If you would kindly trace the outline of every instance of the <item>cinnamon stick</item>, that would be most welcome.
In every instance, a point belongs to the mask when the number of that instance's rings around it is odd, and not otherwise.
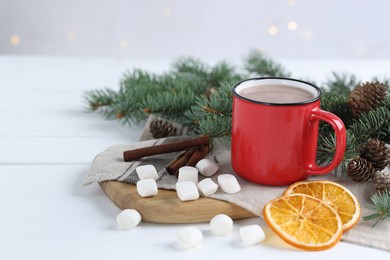
[[[189,151],[190,150],[185,150],[185,151],[179,154],[179,155],[169,162],[169,163],[166,167],[166,168],[168,171],[169,173],[169,170],[167,169],[169,169],[177,162],[182,159],[182,157],[186,155]]]
[[[190,149],[188,150],[187,150],[172,161],[166,168],[167,172],[171,175],[175,175],[177,178],[178,174],[178,170],[182,167],[186,165],[186,164],[193,155],[195,151],[193,150],[195,149]]]
[[[209,146],[207,145],[196,149],[195,151],[190,158],[186,164],[186,166],[195,166],[200,160],[204,158],[209,154],[210,150]]]
[[[166,168],[167,172],[172,175],[178,176],[179,169],[184,166],[194,166],[202,159],[207,156],[210,150],[208,145],[200,147],[199,147],[195,149],[191,149],[187,150],[183,153],[170,162]]]
[[[173,152],[182,151],[191,148],[195,148],[201,146],[208,145],[210,141],[209,136],[205,135],[199,137],[187,140],[179,141],[171,143],[158,145],[154,146],[146,147],[125,151],[123,153],[123,158],[125,162],[131,161],[142,158],[142,157],[160,154]]]

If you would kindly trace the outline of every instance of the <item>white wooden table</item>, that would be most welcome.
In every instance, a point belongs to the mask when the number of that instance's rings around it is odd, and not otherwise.
[[[142,129],[142,124],[128,128],[116,122],[105,121],[98,115],[85,112],[82,96],[84,91],[105,86],[116,88],[123,72],[138,66],[158,73],[168,69],[170,61],[109,59],[19,56],[0,56],[0,183],[0,259],[148,259],[157,258],[182,259],[257,259],[262,258],[315,259],[343,258],[349,256],[377,258],[390,256],[388,252],[342,242],[331,250],[312,253],[305,253],[288,247],[271,233],[265,243],[250,247],[243,246],[238,235],[238,228],[246,224],[259,223],[265,228],[264,222],[259,218],[236,221],[235,232],[227,237],[216,237],[210,234],[206,223],[194,224],[204,231],[204,241],[200,247],[185,252],[176,246],[175,237],[178,228],[186,225],[164,225],[145,223],[130,231],[117,230],[115,219],[120,210],[106,197],[97,184],[86,187],[82,187],[82,181],[95,155],[112,144],[133,142],[137,140]],[[364,80],[376,75],[390,75],[390,61],[361,62],[357,61],[284,61],[285,66],[297,77],[307,77],[320,81],[329,76],[332,70],[354,72]]]

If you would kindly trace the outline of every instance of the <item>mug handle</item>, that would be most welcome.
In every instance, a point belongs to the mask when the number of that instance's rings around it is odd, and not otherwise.
[[[311,156],[311,161],[309,164],[307,172],[309,174],[326,174],[330,172],[336,168],[340,164],[344,157],[344,153],[346,148],[346,129],[341,119],[335,115],[329,112],[322,110],[318,108],[314,108],[311,112],[309,119],[310,123],[314,123],[319,120],[322,120],[331,125],[336,135],[336,148],[334,157],[332,161],[329,165],[325,166],[320,166],[316,165],[316,154],[317,144],[311,147],[315,147],[314,151],[309,151],[315,156]],[[317,140],[317,138],[312,138],[309,136],[310,140]],[[318,126],[314,131],[318,132]]]

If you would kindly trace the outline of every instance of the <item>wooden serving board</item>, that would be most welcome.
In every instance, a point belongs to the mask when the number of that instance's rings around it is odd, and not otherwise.
[[[185,223],[208,222],[217,214],[225,214],[229,216],[233,219],[239,219],[255,217],[256,215],[234,204],[224,201],[201,197],[197,200],[184,202],[179,200],[175,191],[159,189],[158,194],[152,197],[143,198],[138,195],[135,185],[116,181],[105,181],[99,183],[102,189],[111,200],[121,209],[132,208],[138,210],[142,216],[143,221],[158,223]]]

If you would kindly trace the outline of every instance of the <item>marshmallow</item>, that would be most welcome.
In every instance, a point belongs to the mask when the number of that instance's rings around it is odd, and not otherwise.
[[[230,234],[233,230],[233,220],[228,216],[224,214],[219,214],[212,218],[210,222],[210,227],[212,232],[217,235],[225,235]]]
[[[241,227],[239,231],[241,239],[245,244],[249,245],[253,245],[264,241],[265,239],[265,235],[263,229],[258,225],[251,225],[247,226]]]
[[[154,179],[142,179],[144,180],[140,180],[136,183],[137,189],[138,194],[142,197],[148,197],[156,195],[158,192],[158,190],[156,182]]]
[[[141,165],[143,166],[139,166],[136,168],[136,172],[140,180],[145,179],[152,179],[157,180],[158,178],[158,174],[156,168],[152,165]]]
[[[177,241],[180,246],[184,248],[192,248],[196,246],[201,244],[203,237],[202,233],[198,228],[194,227],[184,227],[180,229],[179,230],[176,235]]]
[[[197,184],[198,189],[199,189],[202,194],[207,196],[213,194],[217,191],[218,187],[218,185],[213,181],[209,178],[205,178]]]
[[[218,183],[221,188],[225,193],[229,193],[231,194],[239,192],[241,189],[241,188],[235,176],[231,174],[222,174],[218,176]]]
[[[122,211],[121,211],[116,218],[117,225],[122,229],[126,229],[129,230],[135,227],[139,224],[141,220],[141,216],[139,212],[137,210],[133,209],[126,209]]]
[[[189,166],[186,166],[179,168],[178,178],[178,182],[186,181],[190,181],[196,184],[197,182],[198,184],[198,171],[195,167]]]
[[[199,194],[198,189],[195,183],[191,181],[183,181],[181,182],[177,182],[176,184],[176,188],[177,194],[180,200],[184,201],[195,200],[199,198]]]
[[[198,169],[199,173],[206,177],[210,177],[215,174],[218,170],[218,165],[213,161],[209,159],[205,158],[206,159],[201,159],[196,165],[195,167]]]

